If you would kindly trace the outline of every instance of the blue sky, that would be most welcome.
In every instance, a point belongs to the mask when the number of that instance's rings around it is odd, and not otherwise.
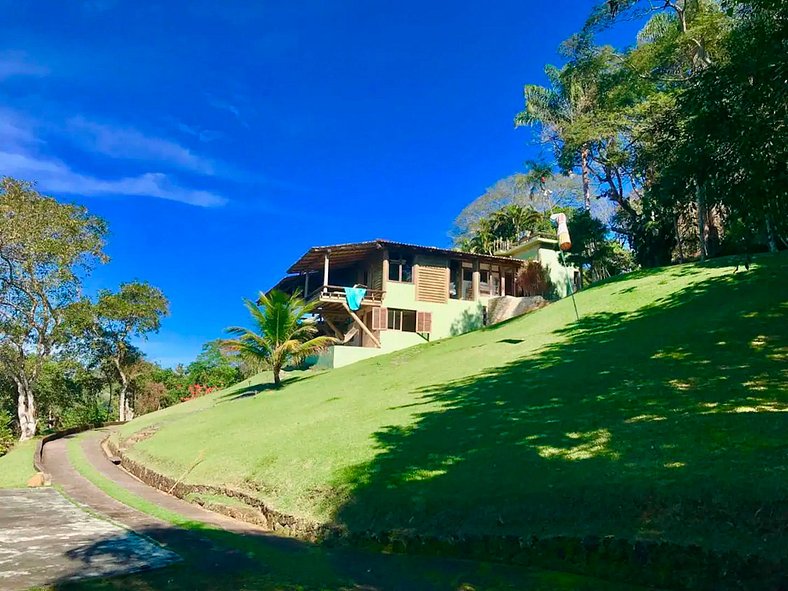
[[[203,342],[221,336],[224,326],[246,322],[241,300],[273,285],[309,246],[378,238],[448,246],[447,232],[459,210],[498,179],[522,169],[523,162],[539,153],[531,132],[513,127],[512,118],[522,107],[522,84],[544,82],[543,64],[557,61],[556,46],[580,27],[593,2],[577,0],[474,2],[221,2],[209,1],[125,2],[109,0],[22,3],[0,0],[4,28],[0,46],[0,174],[38,181],[41,192],[81,204],[110,221],[109,264],[95,271],[87,288],[116,288],[122,280],[143,279],[162,288],[171,301],[171,315],[143,347],[151,358],[168,365],[192,360]],[[632,25],[610,33],[607,40],[620,45],[632,39]]]

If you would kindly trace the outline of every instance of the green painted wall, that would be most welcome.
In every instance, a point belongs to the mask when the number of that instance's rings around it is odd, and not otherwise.
[[[332,346],[319,354],[314,362],[313,367],[317,369],[328,369],[341,367],[365,359],[389,352],[383,349],[351,346]]]
[[[415,295],[415,285],[394,282],[388,281],[383,304],[386,308],[395,308],[422,311],[432,313],[432,332],[430,336],[431,340],[452,336],[473,330],[482,326],[483,312],[489,298],[483,297],[478,301],[457,300],[451,299],[444,304],[417,301]],[[414,333],[402,333],[391,337],[386,333],[396,333],[400,331],[383,331],[382,337],[388,342],[381,342],[387,347],[389,340],[394,347],[398,344],[407,342],[406,347],[424,340]]]
[[[564,267],[561,263],[558,251],[550,249],[539,248],[537,258],[542,266],[548,270],[550,280],[554,287],[558,297],[563,298],[569,295],[575,270],[573,266]]]

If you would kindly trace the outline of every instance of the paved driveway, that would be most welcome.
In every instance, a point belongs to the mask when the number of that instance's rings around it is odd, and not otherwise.
[[[97,576],[108,576],[164,566],[178,560],[176,555],[151,541],[128,530],[91,514],[78,507],[52,488],[0,490],[0,591],[14,591],[74,579]]]

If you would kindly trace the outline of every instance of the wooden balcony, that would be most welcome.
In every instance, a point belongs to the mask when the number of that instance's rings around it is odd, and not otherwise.
[[[311,292],[307,298],[310,301],[318,299],[322,302],[344,304],[346,301],[345,287],[341,286],[324,285]],[[385,294],[382,290],[367,289],[362,302],[362,306],[373,306],[378,307],[382,305],[382,301]]]

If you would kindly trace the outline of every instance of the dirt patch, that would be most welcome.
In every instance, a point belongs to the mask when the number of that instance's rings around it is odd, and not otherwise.
[[[131,447],[142,441],[150,438],[160,429],[159,425],[153,425],[144,429],[134,433],[127,438],[122,440],[120,445],[124,449]]]

